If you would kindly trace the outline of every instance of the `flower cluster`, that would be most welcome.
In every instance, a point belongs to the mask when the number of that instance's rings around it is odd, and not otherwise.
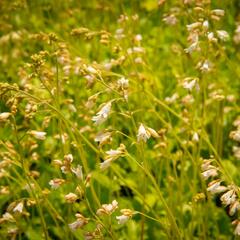
[[[236,159],[240,160],[240,145],[239,147],[240,139],[240,117],[237,117],[237,118],[234,122],[233,124],[235,128],[236,126],[236,130],[230,132],[230,133],[229,137],[234,140],[234,141],[238,143],[238,145],[237,146],[233,146],[233,152]]]
[[[101,163],[100,164],[100,169],[103,170],[108,169],[106,168],[110,167],[111,163],[120,157],[124,156],[126,152],[126,148],[124,144],[120,144],[120,145],[116,150],[112,150],[112,149],[108,151],[106,151],[106,155],[105,160]]]
[[[211,180],[208,184],[207,191],[212,195],[220,195],[220,200],[223,206],[228,208],[228,212],[230,216],[235,216],[240,208],[240,204],[238,196],[239,192],[239,188],[236,185],[232,184],[227,186],[221,185],[222,181],[221,179],[217,178],[218,177],[218,173],[217,168],[213,165],[212,164],[214,163],[214,159],[203,160],[203,162],[201,166],[203,173],[202,171],[202,176],[204,180],[207,180],[211,178]],[[240,236],[240,229],[238,224],[238,220],[236,220],[232,223],[237,225],[234,232],[235,234]]]

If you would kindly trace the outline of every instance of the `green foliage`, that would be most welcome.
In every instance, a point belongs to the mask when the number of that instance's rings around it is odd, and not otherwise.
[[[0,5],[0,207],[0,239],[80,239],[142,239],[236,239],[240,237],[239,200],[240,119],[239,97],[240,87],[239,48],[240,44],[239,1],[193,0],[174,1],[154,0],[111,1],[43,0],[1,0]]]

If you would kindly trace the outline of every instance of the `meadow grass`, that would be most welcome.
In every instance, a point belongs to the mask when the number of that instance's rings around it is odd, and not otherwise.
[[[101,1],[63,0],[1,0],[0,5],[0,205],[0,239],[19,239],[23,240],[58,239],[110,239],[117,240],[212,239],[221,240],[238,239],[240,235],[240,220],[238,216],[240,208],[239,192],[240,176],[238,171],[240,156],[240,110],[239,103],[240,83],[239,79],[240,5],[237,0],[222,1],[212,0],[153,0],[137,1],[105,0]]]

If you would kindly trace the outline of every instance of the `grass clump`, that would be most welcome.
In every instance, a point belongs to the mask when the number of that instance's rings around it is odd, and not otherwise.
[[[240,177],[238,171],[240,157],[239,72],[239,1],[190,0],[178,1],[151,0],[141,1],[49,1],[13,1],[1,0],[0,5],[1,16],[0,23],[0,137],[0,235],[2,239],[119,239],[238,239],[240,235],[239,203],[239,191]]]

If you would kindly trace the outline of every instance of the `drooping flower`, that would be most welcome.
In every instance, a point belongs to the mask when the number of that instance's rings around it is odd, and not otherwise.
[[[206,171],[211,165],[211,164],[213,161],[213,159],[204,159],[202,164],[201,165],[201,169],[202,171]]]
[[[66,202],[71,203],[75,202],[78,198],[79,197],[75,194],[70,192],[69,194],[65,195],[65,197],[64,197],[66,201]]]
[[[202,26],[203,30],[207,31],[209,28],[209,22],[210,21],[206,20],[202,23]]]
[[[227,187],[219,185],[221,184],[221,181],[219,180],[215,180],[211,182],[208,184],[208,186],[207,191],[211,193],[211,194],[215,194],[223,192],[227,190]]]
[[[187,30],[191,32],[192,31],[197,29],[201,26],[201,22],[194,22],[196,23],[188,24],[187,26]]]
[[[110,113],[111,109],[111,102],[109,102],[105,104],[96,115],[97,116],[93,116],[92,119],[92,121],[94,121],[96,125],[99,125],[106,121]]]
[[[240,126],[237,130],[233,131],[231,131],[229,137],[235,141],[240,142]]]
[[[110,166],[112,162],[119,158],[119,157],[124,156],[124,155],[126,152],[126,148],[124,144],[120,144],[120,146],[115,150],[112,149],[108,151],[106,151],[106,155],[105,160],[101,163],[100,164],[100,169],[104,170]]]
[[[238,220],[233,221],[232,224],[235,225],[236,225],[234,232],[235,235],[240,236],[240,220],[236,219]]]
[[[220,9],[215,9],[210,12],[213,14],[219,16],[224,16],[225,12],[224,10]]]
[[[106,151],[107,157],[106,155],[106,160],[110,160],[109,159],[113,161],[114,160],[115,160],[121,156],[123,156],[126,150],[126,148],[124,144],[120,144],[120,146],[115,150],[112,149],[108,151]]]
[[[129,220],[129,216],[123,215],[119,216],[116,216],[117,221],[118,219],[118,224],[124,224]]]
[[[151,136],[150,133],[148,133],[143,124],[140,124],[140,126],[138,130],[137,138],[138,142],[142,141],[146,142],[150,137]]]
[[[210,168],[207,170],[201,173],[201,174],[204,179],[205,180],[206,180],[211,177],[214,177],[218,175],[218,171],[216,167],[211,167],[213,168]]]
[[[97,71],[94,67],[90,66],[89,66],[85,69],[91,74],[96,74],[97,72]]]
[[[83,180],[83,176],[82,167],[81,165],[77,165],[77,167],[75,168],[71,168],[71,171],[76,175],[78,179]]]
[[[194,132],[192,137],[192,141],[197,142],[199,142],[199,136],[197,132]]]
[[[73,155],[72,154],[68,154],[64,156],[64,160],[71,163],[73,160]]]
[[[190,54],[195,51],[199,51],[200,50],[199,43],[200,42],[196,41],[192,43],[189,47],[184,49],[184,50],[186,53]]]
[[[65,181],[64,179],[60,179],[56,178],[57,179],[53,179],[49,181],[49,185],[50,185],[52,189],[56,189],[62,185]]]
[[[13,212],[17,212],[22,213],[24,205],[23,206],[23,202],[21,202],[17,204],[13,210]]]
[[[152,135],[152,137],[157,138],[159,137],[159,135],[153,128],[147,127],[146,127],[141,123],[138,130],[137,139],[138,142],[144,141],[145,143]]]
[[[2,215],[2,219],[1,217],[0,222],[2,221],[15,222],[15,220],[13,216],[14,215],[9,214],[11,213],[6,212]]]
[[[236,190],[231,189],[230,190],[223,194],[220,199],[224,205],[228,206],[229,205],[235,202],[237,197],[235,191]]]
[[[234,157],[239,160],[240,160],[240,147],[234,146],[233,145],[233,149]]]
[[[108,204],[103,204],[101,208],[97,210],[97,215],[104,215],[102,214],[111,215],[118,207],[118,202],[115,200],[113,200],[112,203]]]
[[[103,170],[104,170],[110,167],[112,161],[113,160],[110,159],[106,160],[101,163],[100,164],[100,169]]]
[[[208,160],[204,160],[201,166],[201,168],[203,172],[201,174],[204,180],[206,180],[211,177],[214,177],[218,175],[218,168],[210,164],[213,162],[213,159],[206,159]]]
[[[218,41],[217,38],[216,39],[213,32],[209,32],[207,35],[208,40],[211,42],[217,43],[216,42]]]
[[[229,38],[229,34],[224,30],[218,30],[217,32],[217,36],[218,36],[220,40],[225,41],[227,41]]]
[[[70,224],[68,224],[68,225],[72,231],[74,231],[80,228],[81,228],[88,223],[88,219],[86,218],[82,215],[78,213],[76,214],[75,215],[77,219],[77,220]]]
[[[73,161],[73,155],[71,154],[66,154],[68,155],[64,155],[64,160],[62,164],[60,165],[62,165],[61,168],[62,173],[67,174],[69,172],[71,172],[71,164]]]
[[[4,113],[0,113],[0,121],[4,121],[8,119],[11,114],[10,112],[2,112]]]
[[[123,89],[127,89],[129,85],[129,80],[123,77],[121,78],[117,81],[117,83],[119,88]]]
[[[28,133],[34,137],[39,140],[45,140],[46,138],[46,132],[32,130],[28,132]]]
[[[229,215],[232,216],[240,209],[240,204],[238,200],[237,200],[231,204],[229,210]]]
[[[205,73],[210,72],[212,68],[212,64],[209,60],[205,60],[205,61],[199,63],[198,66],[201,71],[201,72]]]
[[[196,86],[197,80],[195,79],[190,80],[192,81],[185,81],[183,84],[183,88],[188,89],[186,90],[192,91],[192,89]]]
[[[109,132],[101,132],[97,134],[94,140],[95,142],[99,142],[100,146],[101,146],[111,140],[111,133]]]
[[[118,219],[118,224],[125,224],[133,215],[133,211],[129,209],[122,209],[119,211],[123,214],[120,216],[116,216],[117,221]]]

